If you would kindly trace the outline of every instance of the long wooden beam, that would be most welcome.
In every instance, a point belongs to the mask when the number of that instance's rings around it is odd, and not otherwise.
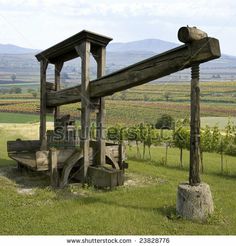
[[[116,92],[128,89],[151,81],[190,67],[196,63],[202,63],[214,59],[219,58],[221,54],[220,53],[219,41],[214,38],[210,38],[206,37],[206,38],[181,46],[137,63],[115,72],[92,81],[90,81],[89,88],[91,98],[103,97],[106,96],[111,95]],[[47,107],[53,107],[65,104],[73,103],[81,101],[81,86],[76,86],[56,92],[51,91],[47,93]]]

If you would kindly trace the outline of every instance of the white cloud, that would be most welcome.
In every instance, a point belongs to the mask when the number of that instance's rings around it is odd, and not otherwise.
[[[218,36],[226,50],[233,50],[234,46],[232,38],[234,32],[230,33],[236,25],[236,1],[232,0],[189,0],[187,1],[177,0],[108,0],[12,0],[0,0],[0,43],[15,43],[24,46],[29,46],[39,48],[45,48],[83,29],[87,29],[114,37],[114,41],[123,41],[148,38],[158,38],[177,42],[176,34],[179,27],[183,25],[195,25],[214,35]]]

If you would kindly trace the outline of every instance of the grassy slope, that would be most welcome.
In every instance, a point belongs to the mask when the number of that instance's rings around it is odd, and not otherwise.
[[[16,113],[9,113],[1,112],[0,115],[0,123],[22,123],[35,122],[39,121],[39,115],[26,114]]]
[[[214,197],[216,209],[215,215],[203,224],[186,221],[176,218],[175,211],[176,190],[179,182],[186,180],[188,176],[187,167],[188,154],[185,150],[184,163],[186,169],[180,170],[176,168],[178,161],[176,149],[170,150],[168,167],[159,166],[159,162],[165,153],[163,148],[153,148],[152,153],[154,162],[144,161],[137,161],[133,160],[134,150],[130,151],[129,169],[127,176],[132,185],[118,188],[112,191],[101,191],[90,188],[81,188],[75,185],[71,185],[67,189],[55,191],[48,188],[49,178],[32,174],[19,174],[14,168],[14,163],[8,160],[4,148],[6,139],[15,137],[1,131],[0,145],[2,150],[0,164],[0,208],[0,234],[31,234],[35,235],[44,234],[149,234],[236,234],[236,213],[235,206],[236,202],[235,181],[235,168],[230,166],[231,170],[231,177],[218,176],[218,164],[219,156],[215,154],[207,154],[206,170],[209,174],[203,176],[203,180],[210,184]],[[32,188],[35,194],[20,194],[16,191],[23,188]],[[230,162],[235,162],[234,157]]]
[[[0,123],[32,123],[39,122],[39,115],[30,114],[20,113],[14,113],[0,112]],[[47,115],[47,121],[52,121],[53,117],[49,115],[48,117]]]

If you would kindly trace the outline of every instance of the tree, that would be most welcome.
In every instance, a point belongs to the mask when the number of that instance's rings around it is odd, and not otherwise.
[[[170,91],[169,93],[168,91],[164,93],[164,97],[167,102],[169,101],[171,93],[170,95]]]
[[[148,147],[149,157],[150,161],[151,159],[151,147],[154,141],[155,137],[155,133],[152,125],[148,124],[144,126],[142,132],[143,149],[143,158],[145,158],[146,148],[147,147]]]
[[[174,125],[175,121],[173,117],[167,114],[162,114],[160,118],[158,118],[156,123],[155,126],[156,129],[173,129],[174,127]]]
[[[12,87],[9,92],[11,94],[21,94],[22,93],[22,89],[19,87]]]
[[[221,134],[218,126],[216,126],[218,125],[214,126],[212,131],[211,146],[211,151],[217,152],[219,143],[221,138]]]
[[[200,159],[201,171],[203,174],[204,170],[204,166],[203,153],[206,152],[211,152],[212,150],[212,133],[210,128],[207,124],[206,126],[200,133],[201,137],[200,146]]]
[[[34,98],[37,98],[37,91],[36,93],[35,91],[31,93]]]
[[[15,73],[11,75],[11,79],[14,83],[16,79],[16,74]]]
[[[201,148],[203,152],[211,152],[212,150],[212,135],[210,127],[207,124],[206,126],[201,132]]]
[[[188,148],[188,147],[190,140],[190,132],[188,128],[180,126],[177,130],[176,129],[173,135],[173,141],[175,146],[180,149],[180,168],[183,168],[183,149]]]
[[[220,153],[221,157],[221,171],[222,175],[224,171],[224,152],[227,145],[227,142],[225,141],[226,139],[225,137],[221,135],[218,147],[218,152]]]

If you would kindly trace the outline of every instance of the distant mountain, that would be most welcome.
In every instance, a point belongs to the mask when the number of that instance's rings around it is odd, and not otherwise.
[[[22,47],[10,44],[0,44],[0,54],[22,54],[33,53],[37,53],[39,50],[27,48]]]
[[[107,48],[106,71],[107,74],[111,73],[134,63],[179,46],[180,44],[165,41],[157,39],[147,39],[143,40],[124,43],[110,43]],[[29,78],[20,78],[18,75],[17,79],[22,80],[32,81],[32,76],[38,79],[39,64],[34,56],[34,54],[39,52],[39,50],[24,48],[13,45],[0,45],[0,79],[5,81],[5,77],[11,81],[9,74],[15,73],[16,74],[26,74]],[[227,81],[236,80],[236,57],[228,55],[222,54],[221,58],[210,61],[201,65],[201,81]],[[159,79],[159,81],[166,81],[175,82],[190,81],[191,72],[187,69],[170,75],[164,78]],[[65,63],[63,67],[63,72],[69,73],[71,77],[75,76],[80,66],[80,59],[75,59]],[[92,58],[91,71],[94,79],[96,75],[96,63]],[[48,69],[48,73],[54,76],[53,67],[49,65]],[[2,76],[7,73],[6,77]]]
[[[142,52],[140,53],[147,52],[161,53],[163,52],[176,47],[178,46],[178,44],[170,42],[157,39],[147,39],[143,40],[135,41],[124,43],[116,43],[116,42],[108,44],[107,51],[110,52]]]

